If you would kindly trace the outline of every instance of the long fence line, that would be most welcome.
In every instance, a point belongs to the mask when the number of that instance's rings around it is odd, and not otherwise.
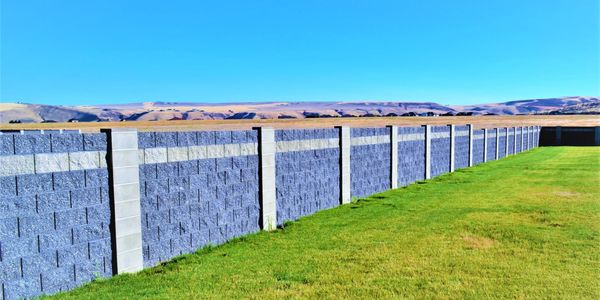
[[[263,230],[273,230],[287,221],[350,202],[354,197],[362,197],[528,150],[538,146],[540,127],[534,126],[474,130],[471,125],[425,126],[417,127],[353,128],[344,127],[321,129],[276,130],[264,127],[243,131],[140,132],[134,129],[109,129],[99,133],[61,132],[26,132],[0,135],[0,300],[26,298],[72,289],[96,278],[137,271],[211,244],[220,244],[235,237]]]

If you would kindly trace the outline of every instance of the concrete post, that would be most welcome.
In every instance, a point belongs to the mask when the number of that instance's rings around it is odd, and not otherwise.
[[[600,126],[596,126],[595,129],[595,144],[596,146],[600,146]]]
[[[454,172],[455,168],[455,125],[448,125],[450,128],[450,172]]]
[[[529,126],[524,127],[525,129],[525,134],[527,137],[527,144],[525,146],[525,150],[529,150],[529,140],[530,142],[529,133]]]
[[[261,216],[261,229],[269,231],[275,230],[277,226],[276,194],[275,183],[276,174],[275,173],[275,152],[276,148],[275,139],[275,133],[273,128],[261,127],[257,127],[258,133],[259,167],[260,196]]]
[[[487,151],[488,145],[487,141],[488,137],[488,133],[487,129],[484,129],[483,146],[483,162],[487,162]]]
[[[425,139],[425,170],[425,179],[430,179],[431,177],[431,126],[429,125],[422,125],[424,129]]]
[[[533,133],[534,126],[529,126],[528,133],[529,131],[528,148],[531,149],[532,149],[534,144],[533,143],[534,131]]]
[[[351,143],[351,139],[350,128],[346,126],[338,126],[340,133],[340,187],[341,204],[351,203],[351,188],[350,190],[351,178],[350,157]]]
[[[467,124],[469,132],[469,149],[468,158],[469,160],[468,165],[469,167],[473,166],[473,144],[474,140],[473,133],[473,125],[471,124]]]
[[[505,150],[505,156],[503,157],[508,157],[509,153],[509,127],[505,128],[505,147],[504,152]]]
[[[495,160],[498,160],[499,158],[499,132],[500,134],[499,128],[495,128]]]
[[[108,138],[108,152],[109,192],[112,215],[112,222],[111,227],[113,254],[113,272],[117,274],[136,272],[143,269],[143,253],[142,249],[140,189],[138,153],[138,134],[136,129],[117,128],[106,130]]]
[[[390,129],[390,140],[391,146],[390,150],[391,152],[391,163],[390,170],[391,172],[390,177],[391,183],[390,185],[392,189],[396,189],[398,186],[398,126],[388,126]]]

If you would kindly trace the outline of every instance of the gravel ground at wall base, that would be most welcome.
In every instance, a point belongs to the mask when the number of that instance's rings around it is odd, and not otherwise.
[[[600,147],[545,147],[514,156],[375,195],[289,223],[275,232],[262,232],[234,240],[221,246],[206,248],[137,274],[117,276],[107,280],[99,280],[78,289],[54,296],[58,298],[94,299],[181,298],[373,298],[407,297],[428,298],[600,298],[600,250]]]

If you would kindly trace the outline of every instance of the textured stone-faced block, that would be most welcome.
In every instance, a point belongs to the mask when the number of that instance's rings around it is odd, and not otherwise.
[[[24,237],[22,238],[14,239],[10,242],[2,242],[2,256],[3,260],[9,260],[14,258],[18,258],[31,255],[34,255],[38,253],[38,237]],[[2,223],[0,221],[0,229],[1,230]],[[0,231],[0,237],[3,232]],[[15,220],[16,223],[16,217]]]
[[[12,155],[15,153],[14,144],[14,135],[6,135],[2,134],[4,135],[0,135],[0,155]]]
[[[15,154],[28,154],[43,153],[47,153],[51,152],[51,142],[50,135],[38,134],[14,134],[15,150]]]
[[[75,279],[72,265],[66,266],[49,270],[41,275],[41,279],[44,290],[45,293],[52,294],[62,290],[68,290],[74,286]]]
[[[64,133],[60,134],[51,134],[51,140],[52,152],[68,152],[83,151],[83,135],[79,134]]]
[[[18,236],[18,225],[17,218],[15,217],[9,216],[3,213],[0,217],[0,242],[4,240],[10,238],[14,238]],[[5,244],[10,244],[6,242],[5,242]]]
[[[37,200],[38,210],[41,213],[48,213],[53,212],[59,210],[65,210],[70,208],[71,204],[69,191],[59,191],[61,192],[48,193],[44,193],[37,196]]]
[[[170,147],[168,148],[167,149],[167,161],[170,162],[174,162],[185,161],[189,159],[188,148],[186,147]]]
[[[222,144],[231,143],[232,141],[231,136],[231,132],[229,131],[216,131],[215,134],[215,143],[218,144]]]
[[[71,209],[63,211],[57,211],[55,214],[55,219],[56,229],[60,230],[72,228],[86,223],[86,212],[84,208],[79,208],[75,209]]]
[[[154,132],[138,132],[138,148],[141,149],[148,148],[152,148],[156,147],[156,136]]]
[[[85,175],[84,171],[72,171],[68,172],[61,172],[53,174],[54,180],[53,179],[54,187],[55,191],[75,189],[82,188],[85,186]]]
[[[25,196],[16,196],[6,197],[0,196],[0,215],[9,216],[21,216],[30,215],[36,213],[36,197],[33,195],[27,195]]]
[[[0,176],[11,176],[27,174],[33,174],[35,171],[34,155],[15,155],[13,156],[0,156]]]
[[[16,177],[14,176],[8,176],[4,177],[0,177],[0,196],[4,196],[7,197],[12,196],[16,196],[16,191],[17,193],[16,186]]]
[[[177,132],[177,146],[181,147],[184,146],[192,146],[197,144],[197,136],[196,132]]]
[[[67,153],[49,153],[45,154],[35,154],[35,172],[38,173],[63,172],[69,170],[69,158]]]
[[[70,170],[76,170],[95,169],[100,168],[100,157],[98,152],[92,151],[87,151],[85,152],[75,152],[69,153],[69,166]]]
[[[92,133],[88,134],[83,134],[83,150],[86,151],[106,151],[107,147],[107,138],[105,133]]]
[[[39,277],[32,277],[25,279],[21,279],[10,281],[4,282],[4,300],[17,299],[21,299],[37,297],[41,294],[41,285]]]
[[[85,170],[85,186],[88,187],[96,187],[107,186],[108,184],[108,170],[106,169],[93,169],[91,170]]]
[[[161,180],[165,180],[172,177],[177,177],[178,175],[178,166],[176,162],[173,162],[169,163],[161,163],[156,165],[157,167],[157,178]]]
[[[0,261],[0,283],[8,281],[11,281],[16,280],[21,278],[21,265],[19,260],[17,259],[12,259],[10,260],[6,260]]]
[[[53,231],[54,221],[54,217],[53,213],[45,213],[41,214],[35,214],[26,216],[22,216],[18,218],[19,232],[20,237],[34,237],[38,234],[45,233]]]
[[[177,136],[176,132],[157,132],[155,133],[156,137],[156,146],[159,147],[175,147],[177,144]]]
[[[198,132],[197,133],[197,145],[208,145],[215,144],[215,132],[213,131],[200,131]]]
[[[101,203],[100,199],[101,195],[100,192],[100,188],[86,188],[84,189],[70,190],[72,205],[74,208],[78,208],[95,205]]]
[[[47,192],[52,190],[52,174],[33,174],[31,175],[23,175],[17,176],[17,191],[18,195],[29,195]]]
[[[167,156],[167,148],[149,148],[144,150],[144,159],[146,164],[159,163],[164,163],[168,161]]]
[[[184,161],[178,162],[178,175],[181,176],[186,176],[195,175],[199,173],[198,166],[198,161],[194,160],[192,161]]]

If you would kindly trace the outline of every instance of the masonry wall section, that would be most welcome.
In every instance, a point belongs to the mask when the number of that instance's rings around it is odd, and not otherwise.
[[[108,175],[106,167],[106,135],[100,134],[58,133],[44,134],[34,133],[0,135],[0,299],[18,299],[69,290],[99,277],[112,276],[112,258],[110,234],[110,210],[108,194]]]
[[[392,184],[392,154],[396,154],[398,186],[402,187],[425,178],[425,127],[397,127],[397,153],[391,153],[391,128],[348,128],[280,130],[268,130],[269,138],[258,140],[258,130],[240,131],[140,132],[125,130],[138,139],[122,149],[132,154],[125,158],[116,158],[115,134],[95,133],[91,134],[27,132],[23,134],[0,134],[0,300],[27,298],[71,289],[99,277],[107,277],[117,273],[125,252],[114,251],[121,231],[111,223],[115,216],[126,209],[115,207],[116,196],[115,169],[128,163],[133,172],[136,207],[129,208],[137,213],[137,241],[135,258],[146,268],[185,253],[189,253],[210,244],[217,245],[236,237],[261,230],[262,200],[276,201],[269,214],[279,225],[341,204],[341,182],[349,182],[352,197],[362,197],[389,189]],[[430,170],[433,177],[450,171],[450,158],[454,159],[455,170],[469,165],[469,126],[454,126],[454,157],[450,156],[450,131],[448,126],[435,126],[431,128]],[[487,142],[483,139],[484,130],[473,130],[473,164],[484,162],[484,141],[487,143],[487,160],[494,160],[496,153],[496,130],[488,130]],[[498,155],[503,158],[507,141],[509,154],[513,152],[514,134],[506,138],[504,129],[500,129]],[[342,173],[340,148],[342,143],[350,146],[348,163],[351,167]],[[537,147],[539,135],[535,126],[524,138],[523,146]],[[521,130],[517,128],[517,152],[521,151]],[[270,148],[268,156],[264,146],[268,144]],[[268,180],[269,188],[260,187]]]
[[[425,154],[424,127],[398,127],[398,171],[399,187],[406,186],[414,182],[425,178],[425,165],[424,160]]]
[[[351,128],[352,143],[351,152],[351,193],[352,197],[363,197],[390,189],[391,188],[390,177],[391,168],[390,139],[390,128]]]
[[[145,266],[152,266],[178,255],[192,252],[208,244],[217,245],[235,237],[254,232],[259,230],[259,209],[257,135],[255,131],[203,131],[199,132],[139,132],[139,146],[141,159],[144,163],[140,165],[143,258]]]
[[[334,207],[340,204],[340,172],[339,129],[311,129],[307,130],[276,130],[275,139],[277,145],[276,156],[276,190],[277,212],[277,224],[282,225],[285,221],[295,220],[303,216],[309,215],[321,210]]]
[[[465,168],[468,167],[469,161],[469,137],[468,126],[456,126],[455,129],[455,169]]]

